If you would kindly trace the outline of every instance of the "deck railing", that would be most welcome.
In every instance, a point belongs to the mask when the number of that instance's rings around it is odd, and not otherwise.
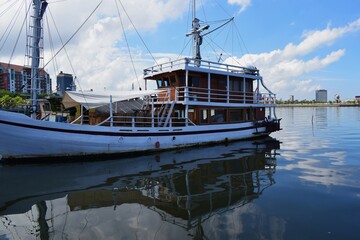
[[[164,72],[168,72],[181,69],[185,69],[188,67],[194,67],[198,68],[197,64],[199,60],[196,60],[192,58],[184,58],[182,59],[175,60],[153,66],[144,70],[144,77],[145,77]],[[253,75],[259,75],[259,70],[254,67],[245,67],[209,61],[201,60],[200,63],[200,68],[218,71],[233,73],[239,73]]]
[[[118,126],[128,127],[132,127],[132,128],[136,127],[140,128],[142,127],[146,128],[157,127],[167,127],[165,126],[164,126],[164,122],[160,122],[158,118],[153,118],[149,116],[113,116],[112,118],[110,117],[106,119],[102,122],[96,125],[103,126],[111,126],[109,125],[120,127]],[[169,121],[168,127],[184,127],[186,124],[186,119],[184,118],[178,118],[172,117]],[[188,121],[189,125],[195,125],[189,118]]]
[[[177,87],[176,90],[176,101],[187,101],[185,100],[191,101],[213,103],[222,103],[245,104],[274,104],[276,98],[275,94],[267,93],[250,92],[234,91],[223,90],[217,89],[213,89],[193,87],[188,87],[188,97],[186,97],[186,87]]]

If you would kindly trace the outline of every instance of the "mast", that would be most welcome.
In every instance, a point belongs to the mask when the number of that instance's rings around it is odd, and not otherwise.
[[[36,119],[37,99],[38,85],[40,78],[39,70],[40,58],[40,50],[41,48],[40,43],[42,36],[42,20],[48,3],[44,0],[33,0],[33,14],[32,18],[33,18],[32,34],[30,37],[30,43],[31,53],[30,57],[31,61],[31,104],[32,110],[31,117]]]
[[[192,35],[193,37],[193,57],[195,60],[195,65],[198,67],[200,67],[201,63],[201,56],[200,47],[202,43],[202,39],[201,32],[209,28],[209,25],[206,25],[202,27],[200,25],[200,21],[197,17],[196,19],[196,2],[197,1],[193,0],[193,12],[192,31],[189,33],[185,35],[189,36]]]

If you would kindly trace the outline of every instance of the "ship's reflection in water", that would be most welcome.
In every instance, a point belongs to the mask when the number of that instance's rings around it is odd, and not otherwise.
[[[262,140],[237,142],[226,145],[184,150],[180,152],[168,152],[146,157],[130,159],[132,164],[138,164],[134,168],[129,167],[130,161],[111,161],[111,176],[94,183],[94,177],[89,170],[89,185],[81,189],[74,189],[61,197],[46,199],[36,202],[25,212],[1,214],[0,233],[0,238],[19,239],[31,239],[35,238],[48,239],[170,239],[192,239],[237,238],[245,235],[247,223],[243,223],[237,214],[241,213],[240,209],[246,208],[255,199],[259,198],[265,189],[275,184],[274,176],[276,167],[276,151],[279,147],[279,142],[271,138]],[[104,162],[89,163],[92,167],[106,165],[108,161]],[[157,166],[149,164],[148,159],[153,159]],[[13,198],[13,204],[22,204]],[[143,164],[143,171],[138,168],[139,164]],[[74,169],[74,171],[86,171],[86,169]],[[56,193],[56,188],[50,190]],[[247,208],[247,212],[254,211]],[[86,181],[83,174],[82,180]],[[129,169],[126,173],[123,169]]]

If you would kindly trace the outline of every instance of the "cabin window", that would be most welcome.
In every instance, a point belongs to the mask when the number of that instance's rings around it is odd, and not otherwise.
[[[183,75],[179,75],[178,77],[179,81],[179,85],[181,86],[185,86],[185,76]]]
[[[164,87],[168,87],[169,85],[169,78],[167,77],[166,76],[163,80],[163,85]]]
[[[246,109],[245,116],[245,120],[247,121],[254,120],[254,110],[252,109]]]
[[[176,84],[176,80],[175,76],[171,76],[170,78],[170,82],[172,86],[175,86]]]
[[[207,124],[208,122],[208,109],[201,109],[200,112],[200,124]]]
[[[163,87],[162,80],[163,79],[158,79],[157,82],[158,88],[159,88]]]
[[[234,110],[230,110],[230,122],[239,122],[243,121],[243,109],[232,109]]]
[[[185,110],[175,110],[175,116],[176,116],[180,119],[181,118],[185,118]]]
[[[229,85],[230,83],[230,91],[241,91],[241,87],[240,80],[238,79],[230,79]]]
[[[245,92],[252,92],[253,90],[253,84],[251,79],[246,79],[245,86]]]
[[[210,114],[211,116],[210,121],[211,119],[211,123],[222,123],[226,122],[226,110],[224,109],[211,109]]]
[[[200,78],[198,77],[190,77],[189,82],[189,86],[194,87],[199,87],[200,85]]]
[[[225,90],[227,86],[227,81],[224,79],[220,79],[218,83],[218,89]]]

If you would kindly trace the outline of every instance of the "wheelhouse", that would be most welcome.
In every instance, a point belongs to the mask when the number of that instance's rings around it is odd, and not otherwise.
[[[173,105],[172,118],[181,118],[188,120],[186,124],[192,123],[196,125],[217,124],[227,124],[245,122],[264,121],[267,117],[272,118],[275,113],[275,94],[269,91],[266,93],[260,93],[259,90],[262,83],[262,78],[256,68],[248,68],[206,61],[201,61],[201,66],[196,66],[196,61],[192,59],[187,58],[162,64],[144,70],[145,85],[148,86],[150,81],[156,84],[157,89],[168,90],[158,96]],[[264,113],[268,106],[268,116]]]

